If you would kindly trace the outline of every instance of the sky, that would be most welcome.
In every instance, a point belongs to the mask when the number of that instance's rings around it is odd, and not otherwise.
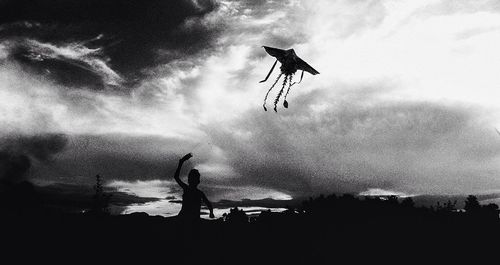
[[[477,194],[500,193],[500,137],[495,128],[500,128],[500,74],[500,2],[492,0],[460,1],[428,0],[416,1],[334,0],[246,1],[178,0],[168,1],[97,1],[1,0],[0,6],[0,178],[12,181],[27,179],[39,185],[58,183],[85,185],[92,183],[94,174],[101,174],[110,187],[144,197],[179,198],[179,190],[171,180],[179,158],[191,151],[194,156],[185,166],[184,174],[193,166],[203,174],[201,187],[212,200],[271,199],[281,200],[324,193],[393,193],[401,195],[437,194]],[[274,72],[267,83],[260,83],[275,61],[262,49],[263,45],[285,49],[294,48],[298,55],[322,74],[313,76],[306,73],[301,84],[294,86],[288,97],[289,108],[267,113],[262,108],[264,96],[278,72]]]

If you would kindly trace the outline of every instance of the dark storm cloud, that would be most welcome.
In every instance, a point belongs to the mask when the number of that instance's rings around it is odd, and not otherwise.
[[[242,201],[222,200],[214,203],[214,206],[218,208],[222,208],[243,207],[256,207],[277,208],[291,206],[300,206],[302,201],[294,199],[295,200],[276,200],[269,198],[257,200],[244,199],[240,200]]]
[[[104,64],[126,78],[127,82],[135,83],[146,75],[147,69],[174,59],[192,55],[210,46],[219,29],[207,27],[197,21],[216,9],[217,5],[210,0],[200,1],[179,0],[171,1],[120,1],[116,0],[106,1],[93,0],[81,1],[75,0],[61,1],[38,0],[34,1],[0,1],[0,39],[10,41],[10,45],[16,46],[13,57],[36,69],[44,68],[53,77],[67,85],[71,83],[71,78],[76,78],[72,84],[77,85],[98,83],[103,77],[96,73],[96,68]],[[65,56],[45,56],[47,44],[66,50],[59,54]],[[97,50],[99,54],[83,54],[79,57],[67,57],[68,49],[78,53],[84,49],[88,51]],[[25,40],[33,40],[44,46],[45,50],[38,49]],[[106,80],[101,80],[106,86]],[[189,27],[185,24],[189,20]],[[98,60],[98,64],[92,61]]]
[[[21,154],[13,153],[9,151],[0,151],[0,180],[13,181],[17,181],[22,179],[31,166],[31,162],[28,156]]]
[[[56,162],[47,167],[37,167],[37,176],[42,179],[57,180],[66,183],[86,183],[89,177],[98,174],[109,180],[125,180],[170,179],[176,167],[180,155],[188,152],[193,145],[191,141],[151,136],[138,136],[114,134],[106,135],[75,135],[69,136],[69,143],[65,152],[59,156]],[[188,161],[186,168],[190,166]]]
[[[25,136],[8,136],[0,138],[0,179],[8,181],[17,181],[22,180],[30,168],[32,164],[33,159],[42,163],[50,162],[55,154],[59,153],[66,147],[67,141],[67,137],[62,134],[43,134],[45,135]]]
[[[10,53],[9,58],[23,65],[25,70],[33,74],[45,77],[67,87],[85,87],[102,90],[107,86],[117,86],[123,83],[122,78],[105,63],[110,59],[95,52],[90,50],[86,52],[77,50],[85,47],[81,44],[71,44],[64,46],[57,46],[32,40],[17,40],[14,42],[10,42]],[[64,54],[64,48],[74,54]],[[103,65],[106,69],[101,69]]]
[[[7,148],[16,152],[22,152],[27,154],[37,159],[37,160],[45,162],[50,160],[54,154],[61,152],[66,146],[67,142],[67,137],[62,134],[48,134],[46,135],[38,135],[26,137],[20,137],[16,139],[13,143],[7,144]]]
[[[240,121],[226,129],[217,128],[209,131],[214,143],[227,152],[228,162],[241,177],[236,182],[271,188],[290,193],[295,196],[324,192],[359,192],[372,187],[399,190],[407,192],[420,192],[431,184],[430,192],[484,188],[494,183],[487,168],[500,153],[500,145],[490,128],[480,122],[483,112],[462,106],[447,106],[431,103],[413,103],[383,102],[366,104],[338,99],[336,107],[328,107],[320,111],[315,110],[315,104],[328,103],[328,98],[318,102],[321,95],[313,92],[295,101],[293,108],[280,112],[278,116],[260,111],[254,111],[242,117]]]
[[[45,205],[55,207],[59,209],[65,209],[69,211],[80,212],[83,210],[89,209],[92,205],[93,200],[93,196],[95,193],[93,178],[88,178],[89,182],[84,185],[78,184],[80,185],[58,183],[54,183],[49,185],[35,186],[36,191],[38,192]],[[105,192],[111,195],[111,204],[112,208],[125,206],[137,203],[143,203],[156,201],[158,199],[152,198],[140,197],[118,191],[109,187],[105,187]],[[118,209],[119,212],[122,209]]]

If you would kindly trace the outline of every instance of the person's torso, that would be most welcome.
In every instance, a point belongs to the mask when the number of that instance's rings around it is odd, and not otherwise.
[[[199,218],[201,206],[201,202],[202,198],[201,193],[198,189],[194,188],[189,188],[189,187],[184,190],[181,210],[180,215]]]

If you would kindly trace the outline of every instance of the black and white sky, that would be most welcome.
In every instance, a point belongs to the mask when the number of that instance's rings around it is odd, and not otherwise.
[[[500,138],[494,127],[500,127],[500,49],[500,3],[495,0],[456,1],[336,0],[243,1],[179,0],[162,1],[34,0],[0,0],[0,153],[2,178],[29,179],[38,184],[61,183],[84,184],[95,174],[102,174],[112,186],[146,197],[164,197],[174,190],[171,177],[181,154],[194,151],[194,158],[186,168],[196,167],[201,171],[205,188],[213,199],[281,199],[330,192],[354,192],[387,191],[405,194],[448,194],[493,193],[500,191]],[[290,107],[276,113],[262,111],[261,103],[270,83],[258,84],[275,61],[262,50],[262,45],[292,49],[322,74],[313,76],[306,74],[302,83],[294,87],[288,98]]]

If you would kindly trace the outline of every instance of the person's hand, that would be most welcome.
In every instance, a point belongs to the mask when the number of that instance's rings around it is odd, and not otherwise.
[[[209,217],[211,218],[215,218],[214,214],[212,213],[214,212],[210,212]]]
[[[191,155],[193,154],[189,153],[187,154],[180,159],[180,162],[184,162],[188,160],[193,156]]]

